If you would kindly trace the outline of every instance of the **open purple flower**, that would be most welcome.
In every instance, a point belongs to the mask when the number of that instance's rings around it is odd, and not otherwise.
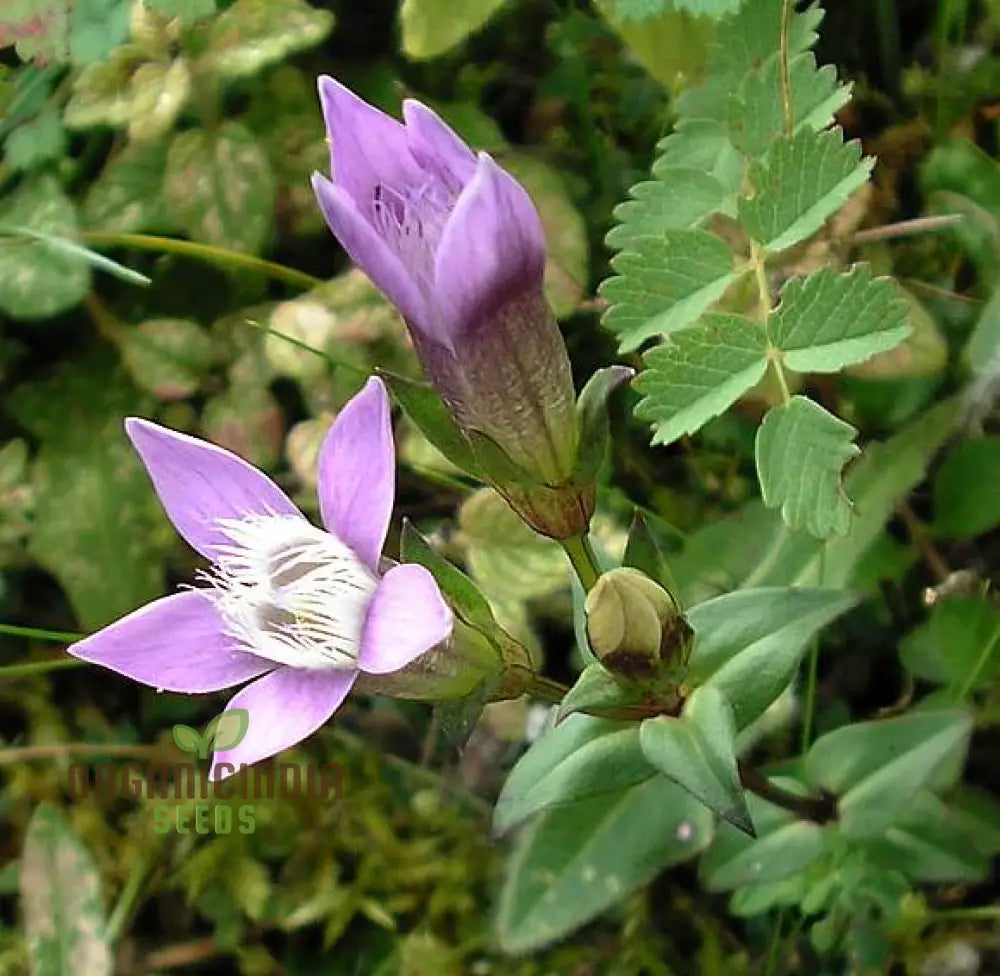
[[[340,412],[323,442],[318,460],[318,494],[325,531],[312,525],[275,483],[239,457],[214,445],[141,419],[129,418],[125,427],[176,530],[213,565],[202,575],[209,585],[158,599],[69,648],[69,653],[161,690],[192,693],[216,691],[256,679],[233,697],[227,707],[249,710],[249,732],[235,749],[214,755],[213,779],[221,762],[235,767],[265,759],[299,742],[325,723],[342,703],[361,671],[375,676],[399,671],[450,636],[454,619],[429,571],[415,564],[397,565],[380,575],[379,561],[393,506],[395,458],[387,393],[379,379],[372,379]]]
[[[545,243],[539,215],[525,190],[486,153],[474,154],[434,112],[416,100],[403,102],[404,125],[376,109],[327,76],[318,85],[331,147],[331,181],[315,173],[312,184],[329,226],[350,256],[402,312],[428,377],[465,433],[488,436],[514,462],[542,484],[553,486],[567,483],[573,474],[577,443],[572,375],[564,342],[543,294]]]

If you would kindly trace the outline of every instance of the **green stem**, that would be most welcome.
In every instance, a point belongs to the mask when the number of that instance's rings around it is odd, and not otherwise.
[[[128,878],[110,915],[106,927],[106,935],[109,942],[113,945],[123,933],[124,927],[133,913],[141,897],[145,884],[152,873],[160,853],[160,845],[155,843],[145,849],[143,854],[134,864]]]
[[[795,125],[795,118],[791,83],[790,78],[790,63],[789,38],[792,10],[792,0],[783,0],[781,16],[779,42],[779,64],[780,76],[779,80],[784,121],[785,135],[790,138],[794,135]]]
[[[10,636],[31,638],[59,643],[75,643],[88,635],[78,633],[55,631],[31,627],[0,623],[0,634],[5,634]]]
[[[60,658],[57,659],[5,666],[0,666],[0,680],[5,680],[53,671],[85,666],[88,662],[74,658]]]
[[[95,247],[125,247],[163,253],[170,253],[218,265],[256,271],[274,279],[308,290],[322,284],[322,280],[306,273],[244,253],[201,243],[151,235],[117,233],[89,232],[81,235],[83,241]]]
[[[985,644],[975,665],[963,685],[958,696],[959,701],[965,700],[969,695],[974,687],[979,675],[1000,639],[1000,625],[998,625],[989,639]]]
[[[534,674],[531,678],[526,692],[552,704],[559,704],[570,689],[560,682],[542,675]]]
[[[601,573],[600,567],[587,535],[585,534],[561,540],[561,544],[585,592],[589,592],[596,583]]]
[[[967,921],[997,921],[1000,917],[1000,904],[990,906],[978,906],[934,911],[930,913],[925,920],[925,924],[936,924]]]

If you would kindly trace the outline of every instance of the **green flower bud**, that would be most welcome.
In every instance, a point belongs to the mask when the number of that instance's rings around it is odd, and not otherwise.
[[[657,677],[667,667],[676,663],[685,653],[691,632],[669,593],[639,570],[625,567],[612,570],[602,575],[586,598],[587,633],[591,649],[607,669],[630,680],[647,680]]]

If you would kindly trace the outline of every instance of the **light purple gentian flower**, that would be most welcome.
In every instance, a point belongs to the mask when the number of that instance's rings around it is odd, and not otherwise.
[[[210,693],[256,679],[236,694],[227,707],[249,710],[249,732],[235,749],[214,754],[212,778],[220,763],[249,764],[274,755],[307,737],[327,721],[344,700],[360,672],[378,676],[399,671],[450,636],[454,619],[429,571],[416,564],[397,565],[380,574],[380,556],[394,504],[395,460],[389,403],[382,381],[373,378],[341,411],[322,444],[318,461],[318,494],[324,530],[313,526],[274,482],[238,456],[209,443],[134,417],[126,420],[127,431],[176,530],[213,565],[202,576],[209,585],[158,599],[69,648],[70,654],[164,691]]]
[[[371,106],[329,76],[319,80],[320,97],[331,146],[331,180],[314,173],[313,186],[329,226],[352,259],[402,312],[428,377],[466,435],[484,434],[541,484],[557,487],[573,478],[577,442],[574,389],[568,354],[543,292],[546,251],[541,219],[525,189],[486,153],[475,154],[431,109],[414,99],[403,102],[404,125]]]

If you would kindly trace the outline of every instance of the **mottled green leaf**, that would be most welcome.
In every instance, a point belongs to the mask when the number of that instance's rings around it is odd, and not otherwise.
[[[765,334],[760,325],[742,316],[725,314],[708,314],[697,326],[677,333],[648,353],[645,358],[646,367],[634,385],[643,398],[635,409],[636,416],[654,424],[653,444],[668,444],[682,436],[697,431],[711,418],[723,412],[762,379],[767,367]]]
[[[841,483],[843,465],[861,452],[852,442],[857,432],[852,426],[832,415],[808,398],[795,395],[790,402],[769,411],[758,431],[756,442],[756,464],[764,502],[770,508],[780,508],[785,523],[794,529],[805,529],[820,539],[833,534],[846,535],[851,523],[851,505]]]
[[[186,25],[208,17],[215,13],[216,7],[216,0],[145,0],[147,6],[171,18],[178,18]]]
[[[91,271],[87,261],[41,239],[15,234],[16,228],[23,226],[34,233],[73,239],[77,232],[77,220],[74,206],[54,178],[46,174],[22,183],[4,202],[0,215],[0,309],[14,318],[45,319],[71,308],[83,299],[90,287]]]
[[[101,880],[93,857],[71,830],[58,810],[47,802],[35,808],[26,832],[20,867],[20,896],[32,976],[109,976],[113,971],[112,956],[107,934],[101,892]]]
[[[159,142],[149,146],[130,144],[125,147],[107,163],[96,180],[90,185],[81,210],[82,221],[88,229],[108,232],[127,233],[141,231],[169,231],[175,227],[175,223],[163,195],[163,186],[166,163],[166,145]]]
[[[270,234],[273,216],[274,184],[267,157],[250,132],[240,123],[229,121],[212,130],[194,129],[180,133],[172,140],[167,156],[164,189],[166,199],[177,221],[195,240],[227,248],[255,253],[262,249]]]
[[[151,319],[124,331],[121,338],[123,362],[138,386],[151,392],[162,400],[181,399],[195,392],[212,366],[213,356],[211,339],[196,323],[180,319]]]
[[[327,36],[333,28],[334,16],[330,11],[313,7],[302,0],[237,0],[210,23],[205,40],[205,51],[198,60],[198,68],[224,78],[238,78],[257,74],[264,67],[282,61],[293,53],[315,46]]]

